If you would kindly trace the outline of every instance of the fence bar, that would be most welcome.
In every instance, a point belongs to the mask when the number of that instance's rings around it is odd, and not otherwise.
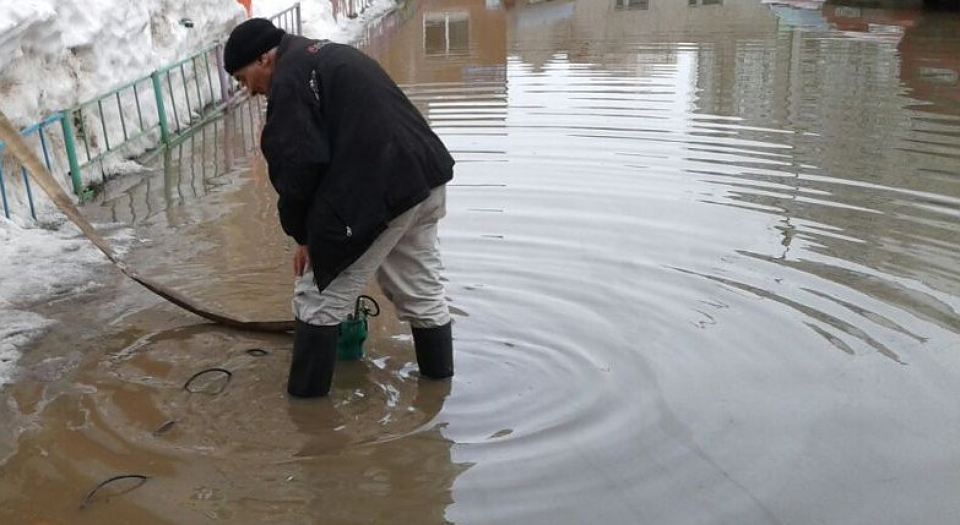
[[[250,120],[251,148],[256,147],[256,141],[257,141],[255,129],[256,129],[255,118],[253,112],[253,107],[252,100],[248,100],[248,101],[245,105],[247,106],[247,110]]]
[[[121,91],[132,86],[140,82],[146,78],[145,76],[144,78],[138,79],[115,88],[114,90],[111,90],[111,94],[114,91]],[[84,106],[89,105],[99,99],[109,95],[109,92],[107,95],[103,95],[95,97],[78,104],[78,106]]]
[[[3,174],[2,162],[0,162],[0,197],[2,197],[2,201],[4,210],[5,218],[10,219],[11,217],[6,192]]]
[[[116,99],[124,138],[124,141],[127,141],[129,139],[126,127],[125,120],[123,113],[123,110],[121,102],[120,93],[118,90],[116,93]]]
[[[246,150],[246,136],[245,129],[243,123],[243,112],[239,107],[236,112],[237,120],[239,124],[240,130],[240,138],[242,147]]]
[[[46,167],[48,171],[52,171],[52,167],[47,148],[43,128],[38,128],[38,134],[41,145],[41,148],[45,163]]]
[[[28,173],[25,167],[21,166],[22,177],[24,181],[24,183],[28,198],[28,201],[31,213],[31,217],[35,220],[37,219],[36,214],[35,208],[33,200],[32,193],[29,181]]]
[[[161,139],[164,144],[169,144],[170,140],[170,136],[164,104],[161,84],[159,76],[159,72],[154,72],[151,76],[154,91],[159,122],[161,130]]]
[[[90,163],[92,158],[89,147],[88,135],[83,114],[83,106],[78,109],[80,127],[79,131],[82,138],[86,155],[87,162]]]
[[[172,105],[174,112],[175,122],[177,126],[177,132],[180,133],[180,122],[176,104],[175,97],[172,85],[171,74],[169,69],[166,72],[167,83]]]
[[[193,56],[192,62],[194,73],[194,79],[198,100],[198,105],[201,111],[204,106],[200,87],[200,78],[197,67],[197,57]]]
[[[229,82],[227,74],[224,68],[223,53],[223,45],[217,44],[215,52],[215,58],[220,85],[221,97],[221,102],[226,103],[229,99]]]
[[[59,112],[48,117],[40,122],[25,128],[20,131],[21,135],[26,136],[36,132],[42,128],[47,126],[59,120],[60,116]],[[4,149],[0,145],[0,150]]]
[[[79,196],[82,191],[82,185],[80,167],[76,153],[75,138],[72,122],[72,111],[61,115],[61,124],[63,132],[65,145],[74,193]]]
[[[135,83],[134,85],[133,92],[134,93],[136,108],[137,106],[138,119],[141,133],[145,131],[144,126],[141,105],[137,88]]]
[[[210,95],[210,99],[211,105],[215,100],[215,96],[212,84],[212,79],[210,71],[209,55],[209,51],[203,52],[203,57],[206,70],[206,74],[208,81],[209,91]]]
[[[111,147],[109,141],[109,136],[107,128],[103,111],[102,98],[97,100],[98,107],[98,111],[101,122],[103,133],[104,131],[104,138],[107,152],[111,150]]]
[[[184,64],[182,62],[179,67],[183,83],[183,88],[185,96],[188,113],[185,123],[189,125],[192,120],[193,113],[190,101],[190,98],[188,88],[188,83],[184,68]]]

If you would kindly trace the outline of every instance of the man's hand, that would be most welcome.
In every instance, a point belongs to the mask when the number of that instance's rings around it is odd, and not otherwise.
[[[309,258],[307,246],[303,245],[298,245],[293,256],[293,270],[296,277],[301,277],[303,274],[305,269],[309,264]]]

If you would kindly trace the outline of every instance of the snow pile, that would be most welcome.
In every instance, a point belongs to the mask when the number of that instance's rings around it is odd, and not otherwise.
[[[225,39],[230,29],[244,18],[243,8],[234,0],[139,0],[135,2],[111,0],[22,0],[0,3],[0,107],[16,125],[26,126],[55,111],[71,107],[113,87],[140,78],[160,67],[186,57],[215,41]],[[308,36],[346,42],[355,40],[369,21],[390,10],[394,5],[391,0],[377,0],[357,18],[334,20],[332,5],[329,0],[305,0],[301,4],[304,33]],[[294,5],[294,0],[255,0],[254,16],[270,16]],[[189,19],[193,27],[180,23],[183,19]]]
[[[53,322],[37,314],[26,311],[17,310],[0,298],[0,316],[4,320],[0,324],[0,387],[7,383],[11,382],[16,363],[20,356],[19,348],[30,342],[34,338],[41,335]]]
[[[26,126],[55,111],[71,107],[108,89],[147,75],[159,67],[185,57],[224,35],[243,18],[243,10],[235,0],[139,0],[135,2],[112,0],[23,0],[0,3],[0,107],[16,125]],[[185,18],[192,21],[192,28],[180,22]]]

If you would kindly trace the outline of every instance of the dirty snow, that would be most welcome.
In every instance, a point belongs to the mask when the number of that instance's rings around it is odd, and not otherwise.
[[[0,217],[0,290],[0,386],[12,379],[12,371],[22,348],[52,325],[53,321],[33,311],[43,303],[67,296],[95,291],[100,285],[96,277],[109,270],[110,262],[68,222],[51,229],[35,226],[26,228]],[[104,233],[121,255],[134,243],[132,230],[120,225],[97,225],[98,230]]]

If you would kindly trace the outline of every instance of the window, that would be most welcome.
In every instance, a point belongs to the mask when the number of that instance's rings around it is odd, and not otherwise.
[[[424,48],[427,55],[446,55],[467,54],[469,50],[469,12],[441,12],[439,13],[425,13],[424,18]]]

